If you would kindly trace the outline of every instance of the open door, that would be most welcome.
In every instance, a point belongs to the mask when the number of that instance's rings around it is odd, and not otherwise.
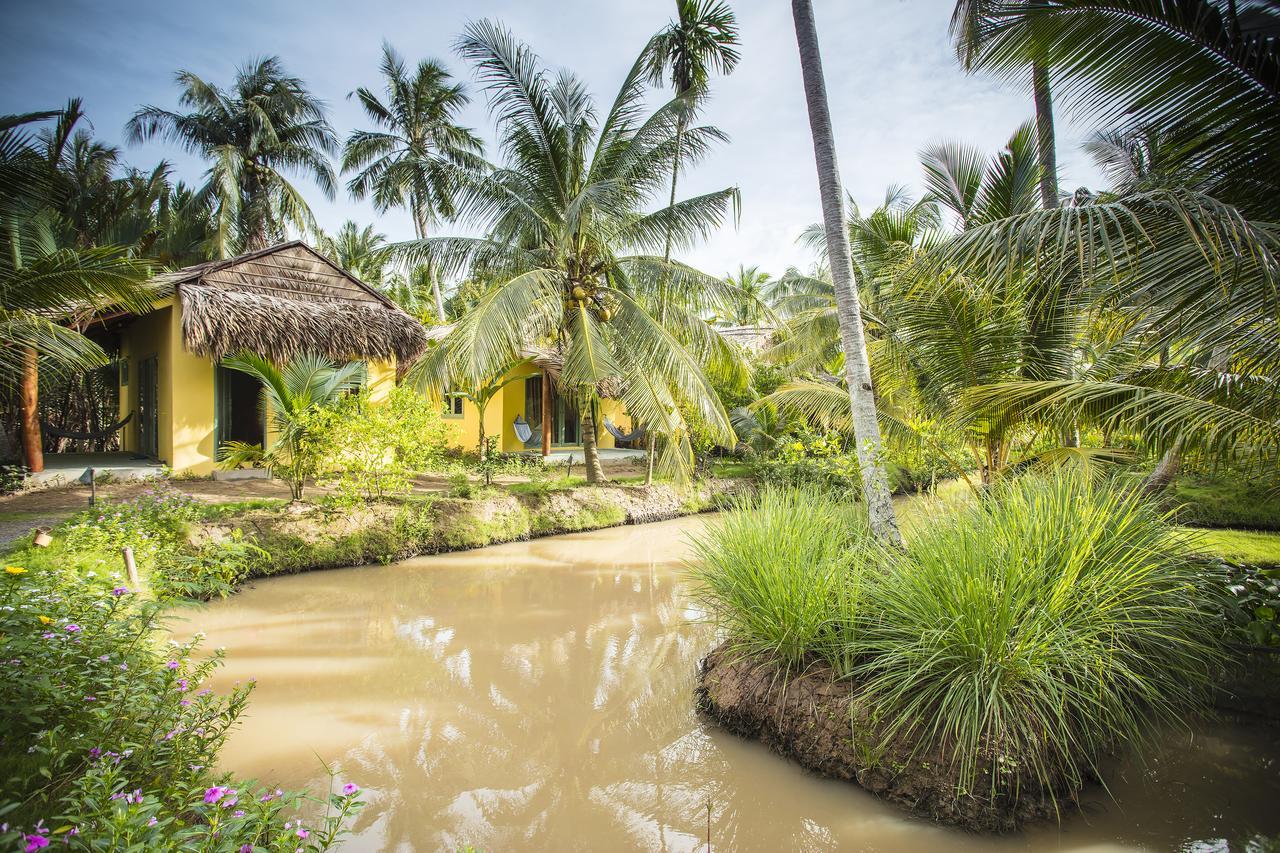
[[[137,406],[138,416],[139,451],[142,455],[155,459],[159,458],[158,447],[158,371],[157,357],[153,355],[139,361],[137,373],[138,402]]]
[[[218,365],[216,369],[217,402],[215,425],[215,445],[220,448],[225,443],[234,441],[262,446],[265,439],[265,423],[262,405],[262,391],[259,381],[250,375]]]

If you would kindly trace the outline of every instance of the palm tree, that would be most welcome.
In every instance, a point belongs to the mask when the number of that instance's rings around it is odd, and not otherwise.
[[[894,546],[902,545],[885,468],[870,366],[868,359],[859,298],[855,283],[833,133],[811,0],[791,0],[816,160],[828,254],[839,314],[842,346],[865,503],[872,530],[879,539]]]
[[[283,366],[278,366],[258,355],[243,352],[224,360],[224,366],[247,374],[257,379],[263,386],[266,406],[275,427],[275,438],[268,447],[238,442],[227,442],[218,449],[219,461],[226,467],[234,468],[244,464],[262,465],[288,482],[292,500],[302,500],[306,479],[315,475],[322,460],[316,440],[316,411],[334,406],[349,392],[360,389],[366,379],[366,367],[363,361],[337,365],[320,355],[303,353],[296,356]]]
[[[675,206],[685,129],[695,112],[698,101],[705,97],[712,72],[731,73],[739,60],[736,19],[730,7],[719,0],[676,0],[677,18],[655,36],[649,46],[648,63],[650,80],[655,86],[669,82],[676,97],[685,99],[687,112],[677,117],[668,206]],[[646,485],[652,484],[658,437],[657,430],[650,430],[648,438]],[[665,318],[667,295],[662,281],[657,295],[659,319]],[[669,232],[664,245],[663,260],[670,261],[673,235]]]
[[[451,84],[451,76],[441,63],[431,60],[422,60],[411,77],[402,59],[388,43],[383,45],[382,69],[386,102],[363,86],[354,93],[371,121],[384,130],[352,131],[343,149],[342,172],[358,171],[347,186],[356,199],[372,195],[376,210],[383,211],[406,205],[411,213],[417,240],[426,239],[429,227],[441,219],[455,215],[454,195],[458,169],[482,168],[483,143],[471,130],[456,124],[456,116],[470,101],[462,84]],[[431,281],[438,323],[446,320],[439,280],[433,275]]]
[[[81,372],[107,363],[101,348],[75,329],[82,319],[109,308],[148,311],[157,293],[145,283],[151,264],[132,257],[121,247],[84,248],[67,242],[57,208],[58,197],[56,175],[50,170],[46,149],[33,138],[26,125],[51,118],[67,121],[65,114],[55,111],[0,117],[0,338],[9,345],[0,347],[0,385],[18,385],[25,464],[34,473],[43,469],[38,403],[38,378],[41,367]]]
[[[405,247],[406,254],[427,256],[445,273],[481,270],[492,285],[443,342],[446,357],[434,360],[452,376],[434,378],[438,384],[475,387],[533,348],[546,348],[561,365],[557,380],[562,395],[581,405],[583,442],[588,481],[604,481],[596,444],[595,401],[605,392],[622,399],[632,417],[668,437],[662,463],[670,470],[687,474],[692,462],[688,417],[696,418],[716,442],[732,443],[733,429],[703,369],[741,369],[741,355],[690,307],[716,293],[726,302],[738,295],[724,281],[651,253],[671,235],[684,246],[718,227],[739,197],[734,187],[645,211],[670,176],[684,102],[677,98],[645,116],[643,105],[647,50],[633,66],[602,121],[582,81],[566,70],[552,75],[540,68],[538,56],[499,25],[485,20],[469,25],[457,45],[462,56],[474,63],[494,109],[505,165],[463,180],[458,189],[459,206],[483,230],[483,237],[435,237]],[[711,127],[689,127],[683,131],[681,163],[700,157],[724,136]],[[664,279],[673,297],[663,318],[655,318],[653,292]]]
[[[748,267],[740,264],[737,274],[730,273],[726,277],[726,282],[743,294],[743,299],[733,306],[732,312],[725,318],[728,322],[739,325],[750,325],[762,323],[766,318],[767,311],[765,297],[772,279],[770,274],[762,271],[755,265]]]
[[[386,265],[390,262],[391,253],[385,235],[375,231],[371,224],[362,228],[354,221],[348,220],[341,226],[336,234],[331,237],[321,232],[317,236],[318,247],[336,263],[368,284],[379,287],[383,284]]]
[[[1036,50],[1033,41],[1028,40],[1029,57],[1025,58],[1031,69],[1031,83],[1036,115],[1035,121],[1040,170],[1039,183],[1042,206],[1047,209],[1059,206],[1059,190],[1056,159],[1056,143],[1049,67],[1045,63],[1042,51]],[[983,68],[989,60],[990,36],[1001,14],[1008,14],[1011,3],[1006,0],[957,0],[950,26],[959,59],[967,71]]]
[[[126,137],[134,144],[158,137],[180,144],[183,149],[212,161],[200,194],[216,201],[216,252],[221,256],[263,248],[283,236],[286,224],[308,233],[315,230],[314,218],[302,194],[284,175],[292,171],[312,178],[326,198],[333,199],[336,179],[328,156],[337,152],[337,139],[326,119],[324,103],[312,95],[300,79],[286,75],[278,57],[267,57],[238,68],[231,90],[225,90],[186,70],[175,76],[181,89],[179,104],[190,112],[176,112],[149,105],[139,109],[126,125]]]

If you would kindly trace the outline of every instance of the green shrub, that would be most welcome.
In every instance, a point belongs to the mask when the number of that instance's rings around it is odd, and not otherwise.
[[[401,386],[393,389],[385,401],[371,402],[368,391],[347,398],[333,408],[322,410],[318,428],[326,460],[319,475],[334,486],[336,500],[348,504],[356,504],[410,491],[413,477],[422,472],[437,470],[445,466],[446,452],[455,438],[456,426],[444,420],[438,407],[411,388]]]
[[[118,567],[120,549],[131,546],[140,569],[148,570],[177,549],[185,538],[187,525],[201,516],[201,504],[195,498],[172,488],[161,486],[146,490],[134,499],[118,503],[108,503],[82,512],[67,521],[59,530],[68,553],[74,555],[110,556],[110,569]]]
[[[270,559],[269,553],[246,538],[241,530],[237,529],[226,539],[208,542],[195,551],[177,551],[158,564],[152,572],[150,579],[151,591],[160,599],[184,598],[202,600],[229,596],[248,577],[253,569]]]
[[[199,639],[183,645],[161,643],[167,633],[158,622],[158,608],[111,579],[11,564],[0,577],[0,633],[5,639],[4,661],[0,666],[0,705],[6,709],[0,742],[0,812],[6,816],[0,839],[7,849],[40,849],[52,839],[72,849],[149,849],[234,851],[246,844],[272,849],[326,849],[360,805],[355,787],[331,800],[329,817],[314,827],[297,832],[299,795],[272,793],[214,771],[221,746],[245,706],[254,685],[238,686],[223,696],[202,687],[222,661],[221,651],[207,657],[198,652]]]
[[[835,500],[827,491],[810,487],[791,489],[764,486],[754,498],[734,498],[721,518],[692,540],[694,556],[690,568],[694,598],[726,632],[741,652],[775,654],[788,668],[800,667],[808,657],[817,656],[839,667],[847,666],[846,647],[855,631],[850,619],[856,615],[862,565],[869,556],[869,533],[864,513],[857,504]]]
[[[1137,492],[1093,485],[1085,476],[1061,472],[1050,477],[1018,479],[928,525],[921,525],[903,552],[885,551],[882,570],[866,575],[857,645],[862,662],[853,671],[869,703],[888,719],[887,738],[909,737],[925,750],[939,750],[957,767],[960,784],[971,791],[984,765],[1000,770],[991,776],[992,793],[1007,781],[1001,774],[1032,774],[1044,784],[1060,781],[1076,787],[1116,745],[1141,743],[1162,727],[1204,707],[1218,664],[1222,630],[1213,593],[1200,580],[1187,544]]]
[[[1163,727],[1205,707],[1225,636],[1218,585],[1205,583],[1185,539],[1136,492],[1091,483],[1084,475],[1063,472],[1013,481],[918,526],[903,551],[875,545],[859,512],[821,490],[764,488],[757,505],[738,504],[695,542],[695,593],[740,651],[773,653],[789,668],[819,657],[857,685],[859,706],[874,709],[877,728],[887,740],[907,740],[917,752],[945,757],[958,792],[1016,797],[1019,780],[1072,788],[1079,786],[1109,751],[1122,744],[1139,744]],[[990,769],[991,792],[974,791]]]

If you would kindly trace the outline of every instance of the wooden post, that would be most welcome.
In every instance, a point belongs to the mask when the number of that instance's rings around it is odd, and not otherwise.
[[[552,424],[551,377],[545,367],[542,371],[541,392],[541,406],[542,454],[544,459],[550,455],[552,442]]]
[[[20,393],[20,426],[24,456],[24,462],[30,474],[44,471],[41,431],[38,410],[38,357],[35,349],[27,348],[24,353]]]
[[[132,548],[127,546],[122,549],[122,554],[124,561],[128,578],[131,585],[131,589],[136,592],[140,586],[140,582]]]

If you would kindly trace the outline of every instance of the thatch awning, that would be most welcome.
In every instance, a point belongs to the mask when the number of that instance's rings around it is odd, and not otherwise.
[[[318,353],[338,361],[361,359],[395,360],[403,367],[416,359],[427,345],[428,333],[421,324],[385,297],[305,244],[295,241],[222,261],[201,264],[157,278],[175,286],[181,302],[183,344],[189,352],[217,359],[245,349],[281,363],[304,351]]]
[[[179,289],[182,307],[182,334],[187,350],[216,360],[245,349],[281,363],[302,352],[320,353],[338,362],[359,359],[389,360],[394,357],[399,364],[409,364],[420,355],[427,341],[422,325],[407,314],[370,303],[301,301],[254,293],[246,293],[185,283]]]

